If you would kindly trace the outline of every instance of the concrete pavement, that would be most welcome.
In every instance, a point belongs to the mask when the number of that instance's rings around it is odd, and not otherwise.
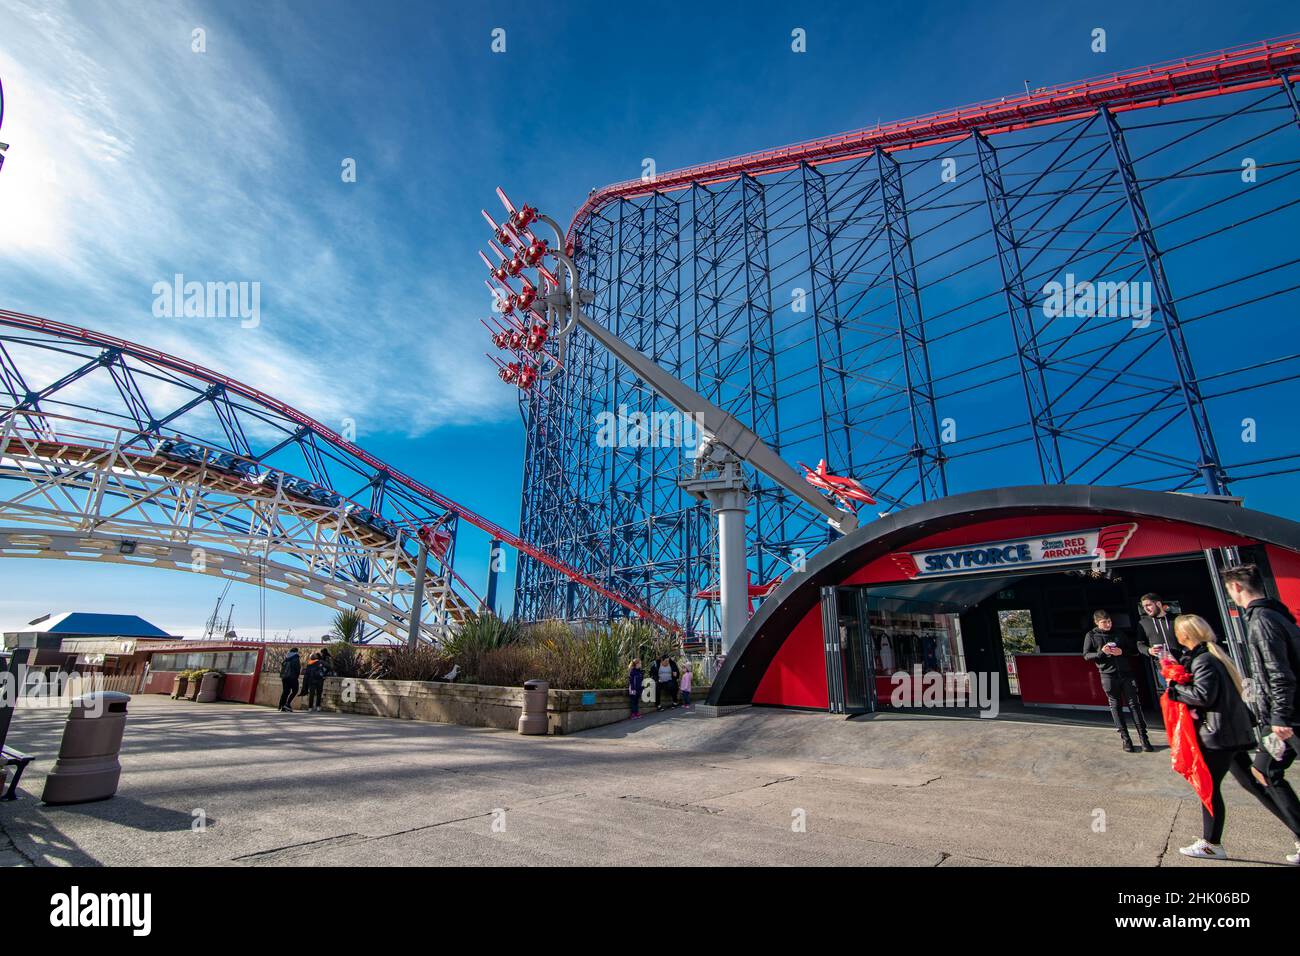
[[[292,715],[236,704],[201,705],[154,696],[133,698],[122,757],[123,784],[113,800],[72,807],[41,807],[38,798],[64,726],[63,712],[22,708],[14,719],[10,742],[40,758],[27,772],[20,802],[0,804],[0,862],[45,865],[389,865],[435,864],[874,865],[954,866],[1020,864],[1174,866],[1278,864],[1292,847],[1288,832],[1233,783],[1227,785],[1229,864],[1186,861],[1175,849],[1199,836],[1199,802],[1169,768],[1168,751],[1128,755],[1119,750],[1112,729],[1090,716],[984,720],[890,714],[847,721],[830,715],[754,709],[714,720],[678,710],[567,737],[523,737],[510,732],[329,713]]]

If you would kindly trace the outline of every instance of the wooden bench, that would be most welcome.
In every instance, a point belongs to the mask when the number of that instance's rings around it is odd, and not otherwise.
[[[16,790],[24,770],[35,758],[5,745],[0,751],[0,766],[12,766],[17,768],[11,781],[3,796],[0,796],[0,800],[12,801],[17,799]]]

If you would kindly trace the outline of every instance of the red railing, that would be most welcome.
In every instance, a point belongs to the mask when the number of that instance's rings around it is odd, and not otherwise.
[[[743,175],[771,174],[792,169],[805,162],[811,165],[847,160],[880,149],[890,152],[956,141],[977,130],[991,135],[1085,117],[1105,108],[1120,112],[1281,84],[1286,73],[1300,69],[1300,34],[1293,35],[1035,91],[702,164],[698,164],[645,179],[623,181],[595,191],[577,211],[567,234],[570,243],[589,215],[613,200],[731,180]]]

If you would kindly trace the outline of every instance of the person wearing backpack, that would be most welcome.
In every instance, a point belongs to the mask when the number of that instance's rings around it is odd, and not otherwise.
[[[1225,588],[1234,604],[1243,609],[1247,632],[1247,646],[1257,694],[1251,696],[1262,728],[1285,746],[1278,757],[1261,748],[1253,762],[1258,778],[1266,786],[1283,819],[1297,836],[1296,853],[1286,855],[1287,862],[1300,865],[1300,800],[1283,775],[1296,759],[1296,732],[1300,727],[1300,710],[1297,706],[1297,683],[1300,678],[1300,630],[1291,612],[1283,603],[1265,596],[1262,575],[1256,565],[1239,565],[1222,572]]]
[[[302,676],[302,694],[306,699],[305,709],[311,711],[320,711],[325,677],[325,668],[319,656],[314,654],[303,669]]]
[[[279,706],[280,712],[292,712],[291,702],[297,696],[301,665],[298,649],[294,647],[288,652],[281,666],[280,676],[282,683],[282,693]]]

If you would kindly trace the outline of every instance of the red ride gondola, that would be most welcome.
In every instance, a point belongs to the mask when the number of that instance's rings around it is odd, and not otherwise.
[[[529,266],[535,266],[544,258],[548,251],[547,243],[543,240],[535,240],[527,246],[523,253],[523,260]]]

